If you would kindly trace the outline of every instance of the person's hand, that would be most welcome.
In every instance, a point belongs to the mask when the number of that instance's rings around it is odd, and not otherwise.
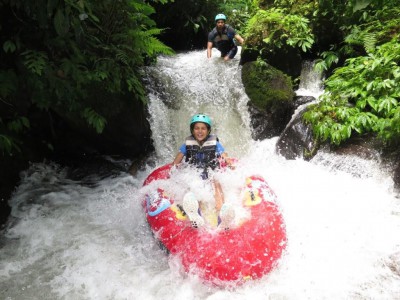
[[[172,175],[172,173],[173,173],[178,170],[181,169],[182,169],[181,163],[177,164],[172,163],[171,166],[170,171],[169,169],[169,174]]]
[[[225,161],[228,167],[233,170],[235,169],[235,166],[233,160],[231,158],[227,157],[226,159],[225,157]]]

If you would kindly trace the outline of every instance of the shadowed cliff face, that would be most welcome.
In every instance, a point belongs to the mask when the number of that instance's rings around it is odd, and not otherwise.
[[[99,134],[76,115],[72,116],[68,114],[68,110],[50,111],[42,111],[27,102],[24,106],[21,102],[25,115],[29,118],[31,126],[20,139],[21,152],[16,151],[11,155],[0,156],[0,223],[3,224],[7,219],[10,209],[7,203],[12,193],[19,182],[20,178],[19,173],[29,167],[29,163],[38,162],[45,160],[53,160],[65,165],[72,163],[77,164],[86,160],[92,156],[107,155],[114,155],[134,159],[141,157],[153,150],[150,128],[147,119],[147,113],[145,105],[133,99],[123,98],[119,99],[107,99],[110,101],[102,106],[102,114],[107,118],[107,123],[103,133]]]

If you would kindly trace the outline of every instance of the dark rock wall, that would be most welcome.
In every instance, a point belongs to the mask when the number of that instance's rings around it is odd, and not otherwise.
[[[118,99],[109,99],[109,104],[103,112],[107,119],[107,124],[103,133],[99,134],[93,129],[87,126],[86,122],[77,116],[71,116],[65,111],[41,111],[34,106],[26,107],[26,116],[31,120],[31,127],[22,137],[21,152],[14,151],[13,155],[5,155],[0,157],[0,225],[5,222],[10,212],[8,201],[20,180],[20,172],[28,168],[30,163],[41,162],[46,158],[60,163],[64,165],[75,164],[80,160],[85,160],[94,155],[114,155],[136,160],[153,151],[150,126],[147,120],[147,108],[142,102],[126,97]]]

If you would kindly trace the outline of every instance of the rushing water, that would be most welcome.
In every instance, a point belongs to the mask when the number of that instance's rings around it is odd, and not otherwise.
[[[323,84],[324,76],[323,72],[319,71],[315,69],[315,61],[305,60],[302,66],[302,71],[300,75],[300,80],[299,87],[296,93],[299,96],[312,96],[316,98],[322,94],[323,88]]]
[[[205,51],[196,51],[167,58],[160,58],[157,67],[148,69],[151,123],[156,150],[153,160],[158,166],[171,161],[188,131],[188,120],[193,113],[202,112],[209,114],[214,122],[214,129],[229,154],[241,159],[237,171],[227,175],[222,183],[228,195],[236,179],[249,174],[260,174],[265,177],[278,196],[287,227],[288,245],[277,269],[262,279],[235,289],[219,289],[202,284],[196,277],[183,274],[178,262],[160,249],[147,226],[141,205],[143,181],[153,167],[148,166],[134,177],[122,172],[108,176],[89,176],[73,181],[69,171],[51,163],[34,164],[23,173],[21,182],[11,199],[12,217],[0,240],[0,299],[210,299],[400,299],[400,201],[393,189],[393,182],[383,168],[377,163],[350,156],[343,157],[325,153],[318,154],[312,161],[286,160],[275,153],[276,138],[260,141],[252,141],[246,104],[248,100],[243,90],[237,59],[226,63],[220,60],[217,53],[208,61]],[[108,158],[114,164],[122,163]]]

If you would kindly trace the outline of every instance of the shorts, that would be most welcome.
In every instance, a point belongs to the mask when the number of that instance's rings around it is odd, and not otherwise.
[[[237,53],[238,49],[238,48],[239,47],[235,46],[233,47],[228,51],[230,52],[221,52],[221,57],[225,57],[227,56],[231,59],[233,59]]]
[[[210,179],[211,180],[213,179],[215,172],[215,171],[209,168],[208,168],[204,170],[199,171],[202,173],[200,173],[200,177],[204,180]]]

